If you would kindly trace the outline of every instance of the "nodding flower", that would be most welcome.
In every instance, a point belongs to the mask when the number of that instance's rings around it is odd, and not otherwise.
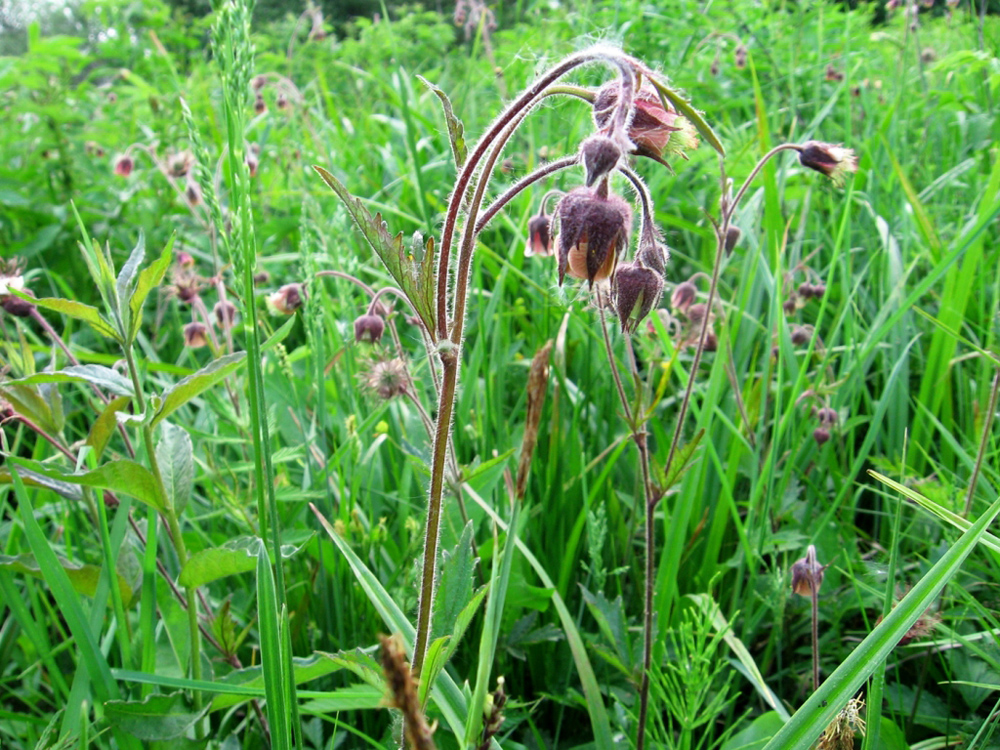
[[[794,593],[808,597],[817,594],[822,583],[827,566],[822,566],[817,562],[815,545],[809,545],[806,556],[796,561],[792,566],[792,589]]]
[[[652,85],[645,85],[635,93],[633,105],[634,113],[628,128],[628,136],[635,146],[633,153],[664,163],[666,156],[677,155],[685,158],[685,152],[697,148],[699,144],[695,129],[691,123],[677,112],[665,107],[657,90]],[[593,103],[594,121],[600,129],[609,125],[617,102],[621,83],[612,80],[598,90]]]
[[[267,305],[273,314],[291,315],[302,306],[306,296],[306,292],[304,286],[298,283],[292,283],[281,286],[278,291],[268,296],[266,300]]]
[[[525,252],[525,257],[538,256],[548,257],[554,254],[550,232],[550,217],[543,212],[529,219],[528,227],[529,237]]]
[[[128,177],[131,173],[134,167],[134,161],[131,156],[125,154],[117,157],[114,166],[114,174],[123,177]]]
[[[626,246],[631,227],[631,210],[628,203],[618,196],[607,194],[607,182],[602,182],[596,190],[585,187],[577,188],[566,194],[556,208],[560,226],[558,256],[560,286],[567,272],[574,277],[588,280],[592,288],[594,282],[608,278],[616,266],[619,255]]]
[[[612,300],[619,318],[622,331],[630,333],[635,331],[638,325],[658,303],[663,291],[663,277],[654,270],[646,267],[637,262],[620,264],[611,278],[611,288]]]
[[[381,338],[384,332],[385,325],[383,320],[379,315],[368,313],[357,318],[354,322],[355,341],[359,343],[362,342],[377,343]]]
[[[858,167],[857,158],[853,150],[837,145],[814,141],[809,141],[797,147],[800,164],[821,173],[830,178],[838,187],[844,184],[849,173],[856,172]]]
[[[185,345],[191,348],[200,348],[208,345],[207,328],[202,322],[194,321],[185,325],[183,330]]]

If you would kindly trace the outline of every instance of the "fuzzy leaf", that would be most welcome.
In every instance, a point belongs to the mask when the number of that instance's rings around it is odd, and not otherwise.
[[[209,705],[196,712],[184,705],[183,691],[170,694],[153,694],[142,702],[120,701],[109,701],[104,704],[106,718],[113,724],[141,740],[146,741],[166,740],[180,737],[209,711]]]
[[[424,257],[419,261],[411,257],[404,246],[402,233],[392,236],[380,212],[373,217],[361,201],[350,194],[346,187],[322,167],[314,166],[316,171],[341,199],[355,223],[398,285],[407,295],[427,330],[434,332],[436,317],[435,251],[433,239],[429,238],[426,244]]]
[[[86,323],[101,336],[113,339],[121,343],[121,337],[114,327],[95,307],[76,301],[59,298],[41,298],[31,300],[36,306],[63,314]]]
[[[473,525],[471,521],[465,526],[456,547],[452,551],[442,550],[439,566],[439,582],[435,604],[431,640],[449,634],[459,614],[472,597],[474,572],[478,560],[473,553]]]
[[[457,168],[462,169],[467,157],[467,148],[464,136],[464,125],[455,115],[450,99],[444,91],[418,74],[417,79],[440,99],[444,113],[450,144]]]
[[[193,445],[190,437],[186,430],[164,421],[161,427],[161,437],[156,447],[155,452],[162,476],[165,494],[173,506],[176,513],[181,513],[189,500],[192,490],[194,475]]]
[[[183,379],[164,392],[162,396],[162,401],[153,418],[152,422],[154,426],[170,414],[241,367],[245,361],[246,352],[238,352],[223,356],[189,376]]]
[[[163,508],[158,485],[152,474],[144,467],[133,461],[126,459],[108,462],[91,471],[78,473],[66,472],[41,462],[8,456],[9,461],[37,475],[81,486],[106,489],[135,498],[162,512]]]
[[[51,434],[57,434],[61,428],[60,419],[53,412],[48,401],[44,397],[39,388],[26,384],[19,384],[8,381],[0,384],[0,394],[11,406],[16,413],[28,419],[38,425]]]
[[[62,370],[51,372],[40,372],[27,377],[12,381],[7,384],[22,384],[29,385],[47,383],[89,383],[120,396],[134,396],[133,384],[126,378],[110,368],[98,365],[79,365],[68,367]]]
[[[260,537],[244,536],[230,540],[220,547],[207,548],[192,555],[184,566],[177,582],[184,587],[196,587],[227,576],[250,571],[257,567],[257,559],[262,549]],[[281,558],[289,558],[301,549],[301,545],[283,544],[281,548]]]

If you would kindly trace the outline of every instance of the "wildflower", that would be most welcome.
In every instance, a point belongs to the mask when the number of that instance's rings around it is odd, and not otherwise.
[[[257,93],[267,85],[267,77],[262,74],[257,74],[253,79],[251,83],[252,92]]]
[[[124,177],[128,177],[132,172],[134,165],[134,161],[129,155],[121,155],[116,160],[114,166],[114,174]]]
[[[559,261],[559,283],[562,284],[567,271],[576,278],[587,279],[592,287],[594,282],[609,277],[616,266],[619,253],[625,248],[631,225],[631,210],[627,202],[619,197],[607,194],[605,185],[605,190],[594,190],[584,187],[574,189],[565,195],[556,208],[560,226],[558,257]]]
[[[742,233],[738,227],[730,225],[727,229],[726,235],[724,241],[724,248],[727,255],[730,255],[738,243]]]
[[[838,186],[842,186],[846,180],[847,174],[857,171],[857,159],[853,151],[840,146],[816,141],[809,141],[797,147],[800,163],[804,166],[819,172],[830,178]]]
[[[180,251],[177,255],[175,259],[176,264],[181,268],[186,269],[192,269],[195,265],[195,259],[191,254],[185,251]]]
[[[688,308],[694,301],[697,295],[697,289],[693,282],[689,280],[677,285],[671,297],[670,303],[670,307],[681,312],[686,312]]]
[[[807,327],[799,325],[794,325],[790,333],[790,339],[793,345],[800,346],[808,343],[811,337],[809,329]]]
[[[363,374],[363,385],[370,391],[385,400],[401,395],[406,392],[407,374],[406,364],[400,357],[388,360],[374,362],[368,372]]]
[[[255,98],[254,105],[254,110],[256,114],[260,115],[266,112],[267,108],[264,98],[261,94],[257,94]]]
[[[354,322],[355,341],[359,343],[365,341],[372,343],[377,343],[381,338],[383,334],[385,325],[383,320],[380,316],[373,314],[365,314],[357,318]]]
[[[585,169],[585,186],[592,187],[597,181],[611,173],[617,165],[622,155],[622,151],[616,143],[606,135],[596,134],[584,140],[580,148],[581,160]]]
[[[618,266],[611,279],[611,290],[612,300],[619,318],[623,332],[634,332],[639,324],[659,301],[663,288],[663,278],[659,273],[638,263],[629,263]]]
[[[718,53],[713,60],[710,67],[710,74],[714,77],[719,75],[720,69],[720,65]]]
[[[650,85],[645,85],[634,95],[634,114],[629,125],[628,136],[635,146],[632,153],[650,158],[663,163],[666,156],[673,155],[684,156],[685,151],[696,148],[698,144],[696,132],[690,121],[671,109],[665,108],[657,90]],[[598,127],[602,128],[609,124],[617,103],[620,85],[619,81],[611,81],[598,90],[594,100],[594,119]]]
[[[235,323],[236,309],[235,305],[227,300],[219,300],[213,308],[213,312],[218,326],[223,329],[231,328]]]
[[[284,93],[279,93],[276,99],[276,105],[279,110],[286,110],[289,106],[289,101]]]
[[[821,446],[830,440],[831,434],[827,428],[821,426],[816,428],[813,432],[812,436],[817,445]]]
[[[266,301],[269,308],[273,314],[291,315],[302,306],[306,294],[304,286],[298,283],[291,283],[280,287],[278,291],[268,296]]]
[[[864,736],[866,729],[866,724],[860,713],[864,706],[864,701],[859,698],[852,698],[833,720],[820,736],[817,746],[817,750],[853,750],[854,744],[854,736],[856,732]]]
[[[734,64],[739,69],[745,68],[747,63],[747,49],[744,44],[739,44],[734,51]]]
[[[550,217],[543,212],[529,219],[528,227],[529,237],[525,252],[525,257],[538,256],[547,257],[553,255],[553,250],[550,232]]]
[[[252,153],[246,153],[245,161],[249,175],[252,178],[256,176],[259,165],[258,157]]]
[[[815,545],[808,545],[806,556],[796,561],[792,566],[791,572],[792,576],[792,588],[793,592],[802,596],[812,596],[818,592],[823,580],[825,571],[827,566],[822,566],[817,562]]]
[[[184,326],[183,331],[185,345],[191,348],[200,348],[208,345],[207,328],[202,322],[194,321]]]
[[[201,189],[197,182],[191,179],[188,179],[185,188],[185,197],[190,207],[194,208],[200,204],[202,199]]]

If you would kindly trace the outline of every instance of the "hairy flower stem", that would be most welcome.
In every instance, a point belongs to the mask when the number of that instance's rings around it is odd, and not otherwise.
[[[577,67],[591,62],[604,61],[621,69],[627,77],[638,63],[613,48],[597,47],[569,56],[538,79],[508,106],[479,141],[461,170],[450,198],[438,252],[436,330],[429,333],[433,344],[437,345],[442,366],[436,429],[433,447],[430,488],[417,627],[412,666],[415,675],[419,678],[429,641],[433,609],[444,480],[445,459],[449,449],[450,432],[460,361],[468,282],[477,231],[477,219],[484,192],[494,165],[504,145],[526,115],[546,94],[548,86]],[[454,290],[451,328],[449,332],[448,306],[452,243],[463,208],[472,188],[472,197],[467,209]]]

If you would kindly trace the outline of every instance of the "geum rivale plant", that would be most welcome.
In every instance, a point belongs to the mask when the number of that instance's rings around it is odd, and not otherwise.
[[[630,398],[619,374],[606,321],[607,314],[617,315],[626,343],[641,321],[657,306],[662,294],[670,253],[655,222],[653,199],[643,179],[629,165],[629,156],[643,156],[664,164],[698,145],[700,136],[723,156],[722,144],[700,114],[650,67],[612,46],[599,45],[565,57],[514,98],[467,154],[463,129],[443,91],[431,86],[443,104],[457,172],[438,244],[431,238],[413,254],[400,235],[392,235],[379,214],[374,216],[332,175],[320,166],[315,169],[342,200],[367,241],[381,259],[398,286],[373,292],[369,308],[356,324],[358,340],[380,337],[383,325],[372,322],[384,293],[403,298],[419,324],[431,358],[438,403],[432,431],[432,457],[420,596],[411,668],[418,679],[425,673],[432,624],[446,471],[454,462],[450,444],[453,409],[460,372],[470,274],[478,237],[491,219],[516,196],[562,170],[583,167],[583,184],[560,196],[551,217],[543,209],[554,192],[544,194],[541,211],[529,223],[529,252],[557,257],[559,284],[568,275],[586,282],[602,322],[609,361],[627,425],[639,453],[646,508],[643,670],[636,678],[639,695],[636,745],[644,747],[653,643],[654,511],[677,473],[671,471],[692,392],[693,378],[688,383],[667,457],[657,468],[650,457],[644,425],[649,413],[642,401],[645,389],[631,355],[636,394]],[[589,104],[595,131],[580,142],[578,152],[546,163],[486,203],[488,187],[505,146],[533,109],[551,96],[575,97]],[[719,216],[714,220],[717,251],[706,310],[713,309],[721,261],[740,238],[732,217],[748,186],[768,160],[784,150],[796,150],[802,164],[839,181],[857,166],[851,151],[812,140],[805,144],[783,144],[766,153],[736,193],[723,171]],[[597,64],[610,68],[614,76],[598,88],[567,84],[561,80],[578,68]],[[711,315],[703,316],[690,372],[695,374],[710,333]],[[631,193],[628,198],[617,192],[620,182]],[[475,701],[469,711],[482,714]]]

